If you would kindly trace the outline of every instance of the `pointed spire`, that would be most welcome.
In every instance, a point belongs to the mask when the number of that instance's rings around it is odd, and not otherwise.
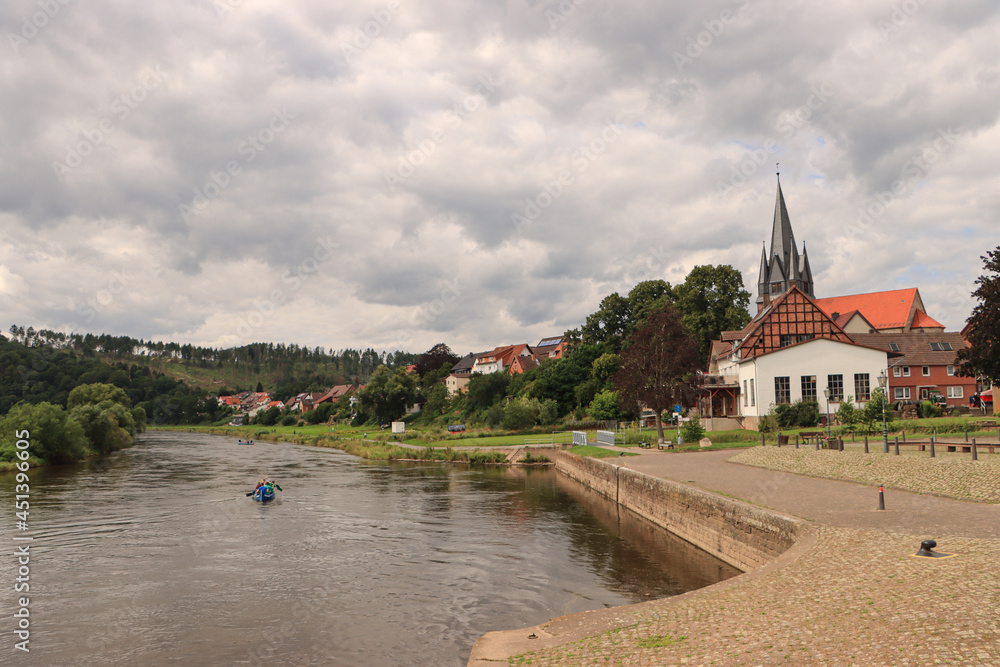
[[[772,257],[778,257],[787,274],[791,277],[792,268],[797,262],[797,252],[794,237],[780,184],[780,176],[777,189],[773,226],[772,230],[771,249]]]

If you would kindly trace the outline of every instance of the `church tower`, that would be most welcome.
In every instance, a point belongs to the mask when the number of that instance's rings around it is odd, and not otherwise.
[[[811,298],[815,299],[813,280],[805,246],[800,256],[797,249],[781,188],[779,175],[769,256],[766,245],[762,250],[762,254],[758,282],[758,294],[756,300],[758,313],[768,306],[771,301],[795,285]]]

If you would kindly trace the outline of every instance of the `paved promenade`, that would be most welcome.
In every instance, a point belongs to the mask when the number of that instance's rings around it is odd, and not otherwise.
[[[886,489],[886,511],[877,511],[877,487],[749,467],[728,462],[739,450],[677,454],[654,451],[613,461],[627,467],[807,519],[816,529],[783,556],[760,570],[678,597],[558,618],[533,628],[488,634],[476,644],[470,665],[590,666],[608,665],[1000,665],[1000,505],[979,504]],[[913,558],[922,539],[937,539],[939,551],[957,555],[942,559]],[[997,465],[999,454],[982,463]]]

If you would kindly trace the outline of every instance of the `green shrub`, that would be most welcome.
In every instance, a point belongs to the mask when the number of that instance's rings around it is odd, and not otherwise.
[[[942,412],[942,408],[938,405],[928,400],[924,400],[920,405],[920,413],[923,418],[936,418],[941,416]]]
[[[681,427],[681,433],[686,443],[694,443],[700,441],[705,435],[705,430],[700,424],[700,420],[698,416],[694,415]]]

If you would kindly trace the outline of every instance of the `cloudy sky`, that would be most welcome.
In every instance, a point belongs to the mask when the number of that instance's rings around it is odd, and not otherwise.
[[[762,243],[770,237],[777,163],[797,242],[808,247],[818,297],[917,286],[931,315],[957,330],[969,315],[981,255],[1000,244],[1000,19],[997,0],[849,0],[834,3],[732,0],[698,3],[657,0],[380,0],[330,3],[318,0],[10,0],[0,4],[0,323],[219,346],[258,341],[421,351],[442,340],[460,353],[538,339],[579,325],[606,295],[652,277],[679,283],[696,264],[732,264],[754,295]]]

